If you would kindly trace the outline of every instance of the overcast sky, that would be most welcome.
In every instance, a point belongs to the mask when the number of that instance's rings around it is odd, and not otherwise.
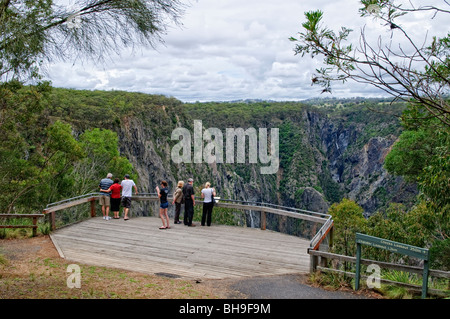
[[[359,16],[358,10],[361,5],[358,0],[244,0],[193,0],[181,20],[183,27],[171,27],[164,38],[165,44],[158,45],[156,49],[144,48],[132,54],[125,51],[119,56],[112,56],[110,60],[101,65],[69,61],[52,63],[49,68],[48,78],[54,86],[79,89],[122,90],[172,96],[185,102],[196,101],[220,101],[244,99],[285,100],[299,100],[317,97],[381,96],[381,92],[372,87],[351,82],[335,86],[333,95],[321,94],[320,86],[311,86],[311,78],[316,68],[321,66],[321,58],[312,59],[308,56],[303,57],[294,55],[295,44],[289,41],[289,37],[296,36],[301,29],[305,11],[320,9],[325,13],[324,24],[336,31],[342,26],[353,28],[356,36],[365,24],[369,34],[390,38],[391,32],[377,21]],[[422,16],[416,15],[403,22],[415,36],[423,39],[427,30],[432,34],[448,31],[448,24],[438,17],[433,20],[414,19]],[[445,1],[435,1],[441,4]]]

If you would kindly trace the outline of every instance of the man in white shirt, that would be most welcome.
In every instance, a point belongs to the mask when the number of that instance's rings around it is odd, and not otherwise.
[[[122,188],[122,205],[124,208],[124,220],[129,220],[128,216],[129,208],[131,207],[131,203],[132,189],[134,187],[136,196],[138,193],[137,188],[133,180],[131,180],[129,175],[127,174],[126,174],[121,184]]]

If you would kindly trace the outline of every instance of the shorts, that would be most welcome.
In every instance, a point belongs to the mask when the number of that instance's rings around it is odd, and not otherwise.
[[[110,196],[101,195],[99,198],[99,201],[101,206],[105,206],[109,207],[110,205]]]
[[[111,211],[116,212],[120,210],[120,208],[121,198],[111,198]]]
[[[126,208],[130,208],[131,206],[131,197],[122,197],[122,206]]]
[[[161,206],[159,207],[163,209],[168,208],[169,204],[168,202],[164,202],[166,203],[162,203],[159,205]]]

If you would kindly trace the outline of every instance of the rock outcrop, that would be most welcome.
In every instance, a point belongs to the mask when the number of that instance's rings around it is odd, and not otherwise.
[[[366,126],[359,123],[345,122],[335,119],[322,111],[304,110],[301,115],[289,120],[292,128],[302,137],[298,147],[292,150],[292,160],[275,175],[262,175],[256,165],[234,164],[197,164],[189,163],[173,164],[170,154],[174,142],[170,140],[170,132],[177,127],[188,127],[193,120],[186,114],[164,129],[163,133],[155,134],[160,128],[150,128],[140,117],[129,117],[122,119],[122,124],[117,130],[119,136],[120,150],[133,164],[139,175],[140,188],[152,193],[161,180],[167,180],[172,190],[178,181],[193,177],[198,190],[205,181],[211,182],[222,198],[259,202],[268,202],[280,205],[291,206],[313,211],[326,212],[331,204],[344,197],[354,200],[363,207],[368,216],[391,201],[399,201],[408,202],[416,193],[415,185],[409,185],[399,177],[391,176],[383,167],[384,159],[398,136],[392,135],[370,137],[364,142]]]

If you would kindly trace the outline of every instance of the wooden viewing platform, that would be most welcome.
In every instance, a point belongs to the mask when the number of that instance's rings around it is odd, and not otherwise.
[[[160,230],[161,220],[155,217],[134,217],[127,221],[111,219],[107,221],[98,216],[85,221],[54,231],[51,236],[54,243],[62,257],[75,263],[118,268],[146,273],[193,279],[220,279],[250,276],[276,275],[294,273],[307,273],[310,269],[310,257],[307,252],[311,242],[305,239],[268,230],[220,225],[188,227],[182,224],[173,225],[167,230]]]

